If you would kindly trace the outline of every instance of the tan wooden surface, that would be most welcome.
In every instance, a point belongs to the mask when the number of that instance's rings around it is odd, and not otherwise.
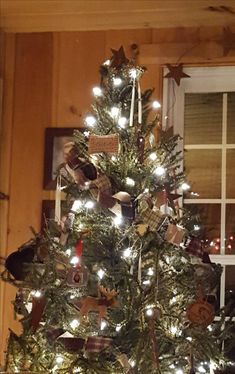
[[[0,190],[10,195],[10,201],[1,201],[1,225],[0,250],[1,256],[6,256],[31,237],[29,226],[33,226],[36,230],[40,230],[41,208],[42,199],[53,197],[54,193],[42,189],[44,145],[44,131],[46,127],[71,127],[83,125],[83,116],[89,112],[92,101],[92,86],[99,84],[98,66],[110,56],[110,48],[118,48],[123,45],[129,55],[131,44],[136,43],[140,46],[140,61],[144,61],[148,70],[141,83],[142,89],[149,87],[156,87],[154,99],[160,100],[162,88],[162,67],[156,59],[149,64],[148,56],[142,46],[150,45],[153,50],[156,43],[164,45],[162,62],[169,62],[167,55],[168,43],[178,44],[183,39],[185,43],[191,43],[203,39],[202,35],[206,35],[207,42],[221,36],[222,30],[217,28],[203,30],[202,34],[200,30],[195,28],[187,29],[174,29],[154,30],[148,29],[109,31],[69,32],[5,35],[4,64],[3,68],[4,88],[3,115],[3,126],[1,130],[1,167]],[[12,328],[16,333],[19,329],[13,318],[11,301],[14,297],[14,289],[1,283],[1,294],[0,345],[2,354],[6,340],[8,327]],[[177,47],[171,61],[176,62],[179,57],[179,51]],[[228,63],[229,57],[222,57],[221,62]],[[18,2],[13,2],[14,7]]]
[[[154,28],[171,27],[212,26],[220,26],[234,24],[235,0],[170,0],[123,0],[119,1],[113,0],[17,0],[0,0],[1,7],[2,19],[1,24],[3,29],[8,32],[30,32],[92,30],[123,29]]]

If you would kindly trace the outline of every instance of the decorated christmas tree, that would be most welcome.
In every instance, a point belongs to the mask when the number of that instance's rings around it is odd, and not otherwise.
[[[19,287],[13,308],[21,318],[22,332],[20,336],[10,332],[6,355],[5,370],[11,372],[79,373],[96,374],[146,373],[207,373],[225,362],[220,346],[228,330],[223,328],[223,317],[220,323],[214,324],[216,291],[221,271],[220,266],[211,263],[205,245],[195,229],[196,218],[183,208],[181,201],[188,188],[182,169],[182,155],[178,147],[179,137],[169,129],[162,129],[160,121],[160,104],[152,99],[153,89],[141,93],[140,82],[145,70],[127,59],[122,48],[113,52],[112,58],[101,65],[100,70],[101,78],[100,87],[94,87],[93,91],[95,98],[91,113],[85,119],[85,128],[75,132],[73,142],[66,144],[64,151],[64,163],[58,172],[56,198],[55,220],[48,220],[43,231],[10,255],[6,260],[2,279]],[[61,211],[61,191],[66,194],[66,203]]]

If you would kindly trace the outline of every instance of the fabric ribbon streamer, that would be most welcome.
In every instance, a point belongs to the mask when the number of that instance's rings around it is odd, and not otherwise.
[[[132,95],[131,99],[130,116],[130,120],[129,122],[131,128],[133,126],[134,116],[135,97],[136,76],[138,73],[139,72],[135,71],[133,73],[133,78]],[[137,86],[138,98],[138,123],[141,124],[142,124],[142,106],[141,91],[139,81],[138,82]]]
[[[55,223],[56,221],[59,225],[61,221],[61,176],[60,174],[57,178],[56,192],[55,195]]]

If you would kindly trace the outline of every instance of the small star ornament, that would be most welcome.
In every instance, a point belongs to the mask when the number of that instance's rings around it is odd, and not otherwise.
[[[110,66],[118,69],[122,67],[122,65],[126,64],[130,61],[126,58],[123,46],[122,46],[117,50],[111,49],[111,50],[113,54],[112,59],[111,57],[111,62]]]
[[[177,65],[166,64],[167,67],[169,71],[164,77],[165,78],[173,78],[178,86],[180,86],[180,82],[182,78],[189,78],[191,77],[187,74],[183,72],[183,65],[182,63]]]

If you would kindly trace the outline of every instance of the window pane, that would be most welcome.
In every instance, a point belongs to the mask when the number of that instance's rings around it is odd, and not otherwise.
[[[230,144],[232,143],[235,144],[235,92],[231,92],[229,93],[228,94],[228,106],[227,111],[228,109],[227,116],[227,143]]]
[[[228,254],[235,254],[235,204],[227,204],[226,207],[226,240],[225,253]]]
[[[221,150],[188,150],[184,153],[185,161],[185,165],[187,180],[191,186],[191,190],[199,194],[199,198],[221,198]]]
[[[203,238],[205,243],[208,247],[207,249],[210,254],[220,254],[220,233],[221,211],[221,204],[185,204],[185,208],[189,209],[191,211],[192,215],[196,214],[200,214],[201,224],[201,230],[199,233],[202,238]]]
[[[226,172],[227,176],[226,189],[227,189],[226,194],[227,194],[227,198],[235,198],[235,151],[234,149],[230,149],[228,150],[227,151],[227,168]]]
[[[234,275],[235,271],[235,265],[233,266],[226,265],[225,270],[225,304],[228,308],[228,312],[226,313],[230,314],[231,311],[235,309],[235,279]]]
[[[185,125],[185,144],[222,144],[222,93],[190,93],[185,95],[185,113],[184,117]]]

